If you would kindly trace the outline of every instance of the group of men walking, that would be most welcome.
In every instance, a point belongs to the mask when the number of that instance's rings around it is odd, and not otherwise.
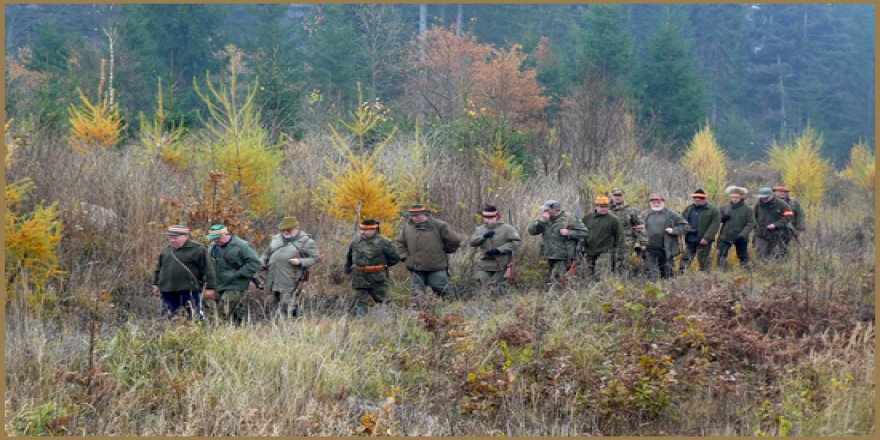
[[[672,277],[674,260],[685,246],[677,272],[684,273],[696,259],[701,271],[711,271],[711,246],[717,240],[717,265],[725,269],[728,253],[732,246],[741,265],[749,265],[748,242],[753,229],[757,257],[763,260],[785,258],[788,245],[805,227],[804,211],[786,187],[760,188],[754,208],[745,203],[746,189],[732,186],[725,191],[730,201],[718,208],[708,202],[708,195],[700,188],[690,195],[692,202],[680,214],[665,207],[665,198],[655,193],[648,198],[649,208],[642,211],[625,202],[625,194],[619,187],[593,200],[593,209],[581,219],[563,210],[560,201],[548,200],[540,207],[542,214],[527,226],[528,234],[542,237],[539,256],[546,261],[545,283],[566,283],[568,273],[577,273],[577,266],[583,262],[585,279],[597,282],[603,274],[635,275],[641,271],[651,279]],[[246,313],[241,298],[251,282],[263,284],[256,274],[262,270],[266,272],[265,287],[272,292],[278,313],[288,316],[298,316],[297,296],[310,267],[324,259],[314,240],[300,229],[296,217],[284,217],[262,256],[246,241],[232,234],[224,225],[213,225],[206,238],[213,241],[206,247],[190,239],[188,227],[176,224],[167,229],[169,245],[160,252],[153,282],[153,292],[161,296],[165,311],[173,315],[185,310],[188,316],[205,318],[200,293],[204,293],[205,309],[214,316],[240,322]],[[370,302],[383,303],[388,300],[389,281],[388,268],[403,262],[408,269],[415,292],[425,294],[429,288],[443,299],[448,295],[449,255],[457,251],[464,240],[447,223],[432,216],[425,206],[417,204],[409,206],[395,241],[382,236],[378,220],[366,219],[359,224],[359,235],[348,248],[344,270],[350,277],[355,296],[352,309],[356,315],[366,315]],[[486,204],[480,212],[482,222],[466,242],[477,251],[475,265],[482,292],[491,296],[505,293],[521,239],[515,227],[503,221],[498,207]]]

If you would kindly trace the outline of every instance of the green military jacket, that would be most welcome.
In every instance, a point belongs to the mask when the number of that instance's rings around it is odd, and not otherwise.
[[[805,212],[798,200],[791,198],[783,198],[782,200],[789,204],[793,213],[793,217],[792,221],[789,225],[789,227],[794,229],[798,233],[804,231],[806,227],[805,222]]]
[[[643,211],[640,217],[643,224],[646,224],[645,228],[641,230],[639,239],[642,246],[647,246],[649,233],[654,233],[663,234],[664,249],[667,259],[671,259],[680,253],[679,236],[683,235],[687,232],[689,225],[685,219],[679,214],[665,207],[662,211],[656,211],[649,209]],[[664,216],[664,230],[656,231],[648,231],[648,223],[653,216]],[[674,233],[670,234],[665,232],[665,228],[672,228]]]
[[[352,276],[352,288],[370,288],[387,283],[387,271],[369,272],[359,270],[355,267],[380,266],[390,267],[400,262],[400,257],[389,239],[378,233],[369,238],[358,237],[350,244],[346,257],[345,272]]]
[[[624,231],[625,240],[622,240],[621,247],[629,245],[630,247],[637,242],[638,234],[635,227],[641,223],[639,210],[632,205],[625,204],[617,205],[612,204],[610,207],[610,213],[616,216],[620,221]]]
[[[396,249],[401,258],[405,262],[408,269],[416,271],[439,271],[448,269],[447,254],[453,253],[460,247],[461,239],[446,223],[430,216],[424,223],[416,224],[410,218],[401,229],[394,243]]]
[[[793,216],[793,212],[788,204],[779,198],[774,197],[770,202],[766,203],[758,202],[754,208],[756,228],[755,231],[755,236],[765,239],[773,239],[778,237],[778,235],[784,233]],[[771,224],[774,224],[776,229],[772,230],[766,228]]]
[[[201,244],[190,239],[188,239],[178,250],[169,245],[162,249],[158,257],[158,262],[154,274],[153,285],[157,286],[161,292],[177,292],[200,291],[204,288],[213,290],[216,286],[216,278],[214,268],[209,259],[205,247]],[[184,265],[190,270],[185,269]]]
[[[548,259],[559,259],[559,260],[572,258],[576,247],[577,241],[587,239],[588,235],[588,230],[583,224],[581,220],[563,211],[556,216],[552,218],[546,223],[537,220],[528,227],[528,233],[531,235],[541,235],[543,239],[541,245],[540,254],[541,258]],[[560,235],[559,231],[565,228],[569,230],[569,236],[564,236]]]
[[[477,269],[489,272],[503,270],[509,262],[512,254],[518,247],[521,241],[519,234],[514,227],[499,220],[496,224],[481,224],[470,238],[469,243],[473,247],[479,247],[482,252],[477,255],[476,260],[476,265]],[[493,248],[497,248],[502,254],[492,257],[486,257],[485,252]],[[488,239],[484,238],[483,235],[490,230],[495,230],[494,236]]]
[[[732,243],[738,240],[747,240],[751,232],[755,226],[755,221],[753,209],[743,200],[736,204],[728,203],[722,206],[720,210],[721,216],[721,228],[718,240]]]
[[[273,236],[267,249],[260,258],[263,265],[267,266],[266,279],[266,285],[269,291],[276,292],[288,291],[297,287],[303,275],[304,270],[320,261],[320,253],[314,240],[308,235],[301,231],[294,238],[292,242],[286,243],[281,234]],[[289,259],[297,258],[301,260],[301,265],[297,266],[290,264]]]
[[[589,233],[589,235],[583,246],[586,255],[593,256],[599,255],[606,252],[616,250],[621,247],[621,242],[625,241],[624,230],[619,218],[610,213],[605,215],[600,215],[594,211],[583,217],[583,222]]]
[[[697,231],[697,241],[704,239],[710,243],[715,241],[717,235],[720,227],[720,223],[721,215],[718,209],[707,202],[703,211],[700,215]],[[694,204],[689,204],[680,215],[687,221],[692,210],[696,209]]]
[[[220,292],[229,291],[243,291],[248,289],[250,281],[256,272],[260,270],[262,263],[255,249],[246,241],[236,236],[232,236],[226,245],[220,246],[214,241],[208,246],[208,253],[214,266],[217,280],[216,290]]]

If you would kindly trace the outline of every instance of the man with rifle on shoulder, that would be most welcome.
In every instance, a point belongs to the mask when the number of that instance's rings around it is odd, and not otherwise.
[[[301,285],[308,273],[308,269],[319,262],[321,258],[318,248],[314,240],[300,229],[298,220],[293,216],[284,217],[278,227],[282,232],[273,236],[267,249],[260,258],[263,265],[266,270],[266,286],[274,295],[277,311],[284,316],[298,316],[302,313],[297,304],[297,298]]]
[[[242,301],[242,296],[247,289],[256,272],[260,269],[262,264],[256,251],[248,242],[232,234],[224,224],[215,224],[210,229],[206,239],[214,241],[208,246],[208,253],[214,265],[217,279],[216,298],[206,298],[205,304],[211,316],[239,323],[243,321],[246,310]]]
[[[545,277],[545,282],[548,286],[552,286],[554,280],[564,284],[564,276],[572,264],[572,256],[576,249],[577,241],[587,238],[587,230],[580,219],[564,212],[560,202],[556,200],[547,200],[541,207],[542,214],[527,228],[530,235],[542,235],[540,256],[547,260],[547,271]]]
[[[483,224],[479,226],[469,240],[470,246],[481,249],[482,253],[477,256],[476,265],[482,293],[495,296],[505,294],[507,287],[507,279],[505,275],[512,259],[512,255],[521,241],[519,234],[513,226],[502,221],[500,212],[494,205],[485,205],[481,212]]]

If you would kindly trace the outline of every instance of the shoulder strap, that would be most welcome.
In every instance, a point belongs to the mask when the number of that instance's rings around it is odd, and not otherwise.
[[[190,277],[191,281],[196,289],[198,290],[198,283],[196,279],[196,278],[192,272],[176,255],[173,248],[171,248],[170,251],[171,256],[173,257],[175,261],[179,263],[186,271]]]

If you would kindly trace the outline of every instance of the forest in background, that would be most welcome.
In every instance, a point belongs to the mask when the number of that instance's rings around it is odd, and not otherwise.
[[[728,154],[735,158],[760,156],[773,140],[784,141],[810,125],[826,136],[822,153],[840,168],[853,145],[861,141],[871,145],[874,138],[874,5],[807,4],[657,5],[428,5],[425,26],[458,27],[477,41],[505,51],[516,45],[524,58],[521,69],[534,69],[547,104],[541,117],[551,124],[558,117],[564,99],[575,94],[586,73],[599,74],[612,84],[609,94],[634,98],[641,121],[656,121],[661,136],[644,146],[680,151],[699,126],[708,120]],[[299,137],[314,121],[308,114],[309,97],[319,96],[329,113],[341,114],[357,105],[357,82],[363,84],[369,100],[379,99],[407,117],[438,116],[421,107],[408,109],[398,104],[417,92],[406,79],[413,69],[406,57],[420,31],[420,5],[6,5],[7,115],[39,115],[35,124],[65,132],[68,106],[77,101],[76,89],[94,90],[99,80],[98,61],[115,52],[115,87],[124,119],[134,123],[140,113],[151,113],[157,78],[161,76],[175,97],[166,101],[170,121],[182,121],[186,127],[199,127],[197,112],[206,110],[194,91],[194,82],[204,81],[206,71],[216,76],[229,61],[229,44],[241,49],[248,76],[258,77],[265,88],[257,95],[275,137],[282,132]],[[135,137],[139,126],[130,122],[125,135]]]
[[[5,432],[17,435],[872,435],[875,428],[875,154],[870,134],[842,135],[828,120],[873,120],[873,68],[843,68],[856,56],[829,57],[836,43],[860,41],[872,26],[826,27],[873,20],[872,6],[534,6],[429,6],[421,38],[418,6],[12,6],[7,7],[7,72],[5,264]],[[786,260],[741,267],[731,253],[728,271],[696,272],[661,281],[609,274],[598,284],[573,275],[566,288],[545,288],[539,238],[524,232],[545,199],[556,198],[569,213],[585,213],[595,197],[620,185],[630,204],[646,209],[649,191],[667,195],[667,207],[680,212],[696,187],[704,188],[715,206],[724,203],[727,184],[755,189],[783,183],[806,209],[806,226]],[[168,224],[186,223],[201,243],[210,225],[221,222],[262,251],[285,215],[295,215],[326,255],[300,293],[303,316],[289,321],[272,314],[272,294],[252,287],[244,295],[249,314],[244,325],[159,319],[159,298],[150,294],[151,279]],[[365,320],[350,316],[351,287],[343,265],[360,216],[382,219],[382,234],[394,236],[402,206],[421,201],[462,236],[473,233],[481,204],[494,203],[523,238],[509,295],[481,297],[474,267],[475,249],[464,247],[450,256],[451,301],[411,293],[409,275],[401,264],[390,269],[390,304],[372,307]],[[725,38],[715,45],[717,57],[749,53],[713,75],[706,75],[688,20],[723,18],[726,10],[749,39],[764,28],[761,44]],[[750,50],[767,55],[760,90]],[[764,135],[746,147],[738,131]],[[734,89],[740,95],[726,104],[717,99]],[[837,75],[871,79],[834,82]],[[737,26],[708,26],[719,34]],[[864,107],[842,105],[858,97]],[[817,47],[804,51],[800,39]]]

